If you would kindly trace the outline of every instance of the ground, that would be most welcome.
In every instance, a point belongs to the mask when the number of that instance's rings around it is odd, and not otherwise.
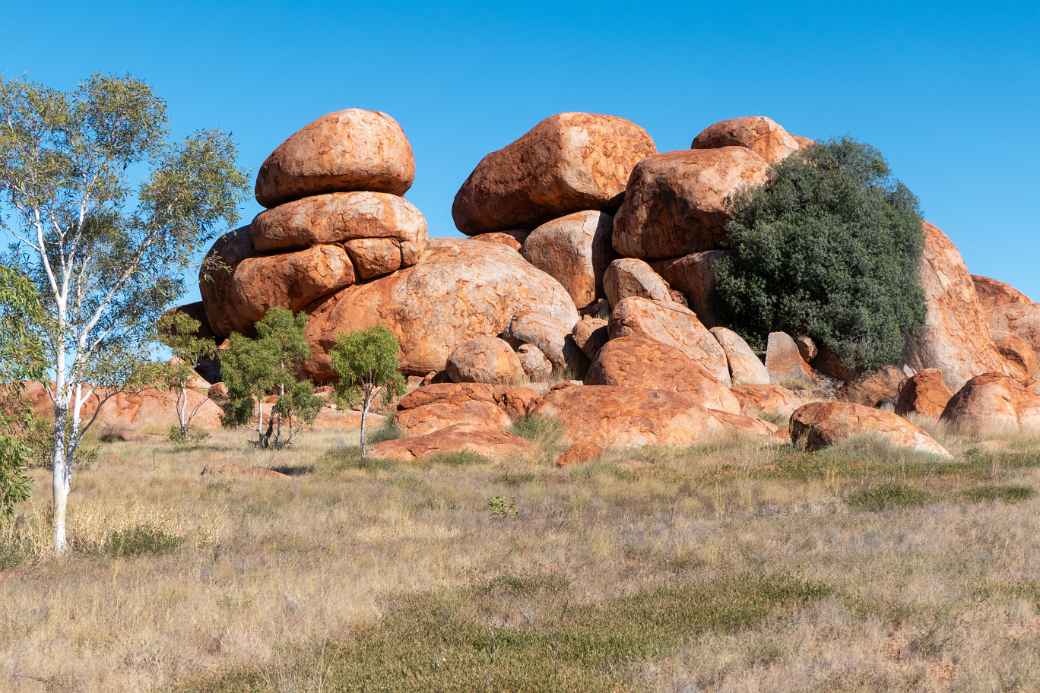
[[[246,431],[221,432],[187,448],[163,441],[102,444],[95,462],[76,474],[71,504],[72,556],[62,561],[48,555],[48,476],[34,470],[34,496],[0,532],[0,689],[13,691],[204,690],[318,691],[337,690],[1035,690],[1040,688],[1040,505],[1040,442],[1021,438],[984,443],[938,434],[957,457],[949,464],[861,441],[813,455],[734,440],[688,450],[647,449],[561,470],[546,463],[547,455],[494,463],[461,454],[422,464],[361,462],[351,434],[311,433],[288,451],[258,451],[246,445]],[[539,421],[521,431],[552,447],[553,426]]]

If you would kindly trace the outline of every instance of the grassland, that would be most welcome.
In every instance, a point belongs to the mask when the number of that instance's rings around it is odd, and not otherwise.
[[[310,433],[291,451],[256,451],[245,444],[245,434],[231,431],[187,447],[163,443],[104,443],[94,466],[77,472],[70,515],[74,552],[62,561],[47,554],[47,472],[34,471],[35,496],[0,533],[0,690],[20,691],[630,690],[721,691],[1037,690],[1040,676],[1040,442],[1026,439],[980,442],[944,437],[957,459],[949,464],[861,441],[814,455],[732,441],[686,450],[654,449],[612,454],[586,465],[557,470],[543,456],[493,463],[471,455],[450,456],[422,465],[359,460],[352,434]],[[553,445],[551,432],[530,425],[523,432]]]

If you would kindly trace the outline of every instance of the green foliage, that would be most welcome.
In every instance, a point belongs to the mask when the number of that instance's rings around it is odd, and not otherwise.
[[[1036,490],[1028,486],[1018,485],[988,485],[969,489],[963,492],[963,496],[968,500],[975,503],[996,502],[1017,503],[1028,499],[1036,495]]]
[[[854,492],[847,497],[846,501],[850,507],[861,510],[876,512],[920,506],[926,504],[931,500],[929,494],[913,487],[901,484],[885,484]]]
[[[168,348],[179,362],[167,364],[167,379],[170,386],[175,388],[186,387],[196,375],[194,368],[203,359],[216,356],[216,345],[213,339],[201,338],[198,335],[201,328],[201,323],[187,314],[177,311],[165,313],[159,321],[157,328],[158,340]]]
[[[343,400],[354,402],[364,395],[366,389],[381,389],[385,403],[404,393],[404,380],[399,371],[398,355],[399,345],[395,336],[385,327],[378,326],[339,336],[330,354],[333,369],[339,378],[337,392]]]
[[[499,495],[489,497],[487,504],[487,508],[490,514],[496,518],[503,519],[518,516],[518,511],[516,505],[516,499]]]
[[[917,199],[903,184],[893,179],[882,155],[872,147],[846,139],[816,145],[775,165],[771,183],[740,196],[734,203],[734,216],[727,228],[732,252],[716,265],[718,294],[732,326],[761,350],[770,330],[810,336],[839,356],[848,368],[869,369],[901,360],[906,340],[924,321],[925,307],[917,269],[924,244]]]
[[[159,555],[169,553],[175,550],[183,543],[183,538],[151,525],[145,524],[135,526],[122,530],[113,531],[107,535],[103,548],[104,553],[113,557],[132,557],[146,555]]]
[[[368,437],[368,441],[372,443],[377,443],[390,440],[395,440],[401,438],[401,431],[396,422],[396,419],[392,416],[387,416],[384,421],[383,425]]]
[[[515,421],[511,428],[511,432],[516,435],[532,442],[535,453],[541,463],[552,465],[564,448],[564,431],[561,423],[553,418],[533,414],[523,416]]]
[[[0,433],[0,521],[7,519],[13,514],[14,508],[18,503],[28,499],[30,495],[30,482],[25,471],[29,463],[31,452],[28,446],[12,436]]]

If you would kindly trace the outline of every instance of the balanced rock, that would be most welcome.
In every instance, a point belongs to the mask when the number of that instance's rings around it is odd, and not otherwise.
[[[215,334],[220,337],[226,337],[236,330],[239,323],[237,317],[238,307],[234,301],[234,272],[241,262],[254,254],[250,233],[249,226],[242,226],[225,234],[216,241],[203,260],[199,275],[199,287],[208,323]]]
[[[353,108],[330,113],[314,121],[285,140],[263,163],[257,177],[255,191],[257,201],[264,207],[271,207],[303,197],[331,192],[364,191],[384,192],[399,195],[408,190],[414,180],[415,168],[412,148],[399,124],[386,113]]]
[[[611,257],[611,235],[613,218],[609,214],[599,211],[582,211],[549,221],[537,227],[524,241],[522,253],[527,260],[559,281],[569,292],[577,307],[582,308],[594,302],[602,292],[602,279]]]
[[[451,211],[457,227],[469,235],[512,228],[532,228],[549,220],[579,211],[609,209],[614,198],[624,191],[630,173],[638,161],[656,152],[653,140],[642,128],[622,118],[584,113],[561,113],[545,119],[515,142],[484,157],[458,191]]]
[[[747,343],[739,334],[727,328],[719,326],[710,329],[711,334],[716,338],[725,353],[732,384],[736,385],[768,385],[770,381],[769,371]]]
[[[479,234],[472,236],[472,240],[492,243],[504,245],[520,253],[524,243],[531,232],[526,230],[509,230],[505,231],[490,232]]]
[[[401,346],[400,364],[405,373],[423,375],[444,370],[450,355],[460,343],[477,336],[502,336],[509,339],[519,316],[521,326],[539,324],[539,333],[550,346],[560,344],[560,349],[579,317],[570,295],[556,280],[526,262],[518,253],[498,245],[446,239],[431,241],[418,264],[380,278],[339,291],[314,309],[306,329],[312,355],[304,370],[315,382],[328,382],[334,377],[328,355],[338,334],[382,324],[397,336]],[[553,355],[533,338],[516,338],[515,343],[534,343],[552,360]]]
[[[766,358],[765,364],[769,374],[770,382],[786,386],[814,386],[818,381],[812,368],[802,357],[796,342],[785,332],[773,332],[768,335]]]
[[[805,398],[798,394],[779,385],[763,384],[746,384],[733,386],[732,393],[740,403],[742,415],[754,417],[769,417],[775,419],[788,419],[792,413],[807,402]]]
[[[480,383],[437,383],[418,388],[401,399],[397,408],[396,421],[404,436],[408,437],[430,433],[451,426],[484,429],[501,430],[509,426],[512,420],[528,414],[539,397],[533,390],[523,387],[498,386]]]
[[[906,417],[914,415],[935,421],[939,419],[953,395],[946,385],[940,371],[936,369],[925,369],[906,379],[901,387],[895,408],[897,414]]]
[[[719,299],[716,290],[716,280],[715,267],[717,262],[728,255],[727,251],[717,250],[709,250],[690,254],[674,259],[656,261],[651,264],[656,272],[674,289],[681,291],[687,300],[689,306],[698,316],[702,323],[708,327],[718,325],[721,311]]]
[[[1040,395],[1037,383],[1026,385],[1009,376],[996,373],[987,373],[972,378],[951,398],[943,412],[940,421],[956,432],[977,435],[998,435],[1022,432],[1034,433],[1040,431]]]
[[[498,384],[514,384],[522,381],[526,375],[520,360],[509,344],[500,338],[489,336],[481,336],[462,342],[450,355],[447,366],[448,376],[456,383],[464,382]]]
[[[878,438],[893,446],[947,458],[953,457],[943,447],[924,431],[903,418],[893,413],[853,403],[831,401],[810,403],[801,407],[792,414],[790,421],[791,441],[800,448],[811,452],[855,438],[866,437]]]
[[[459,425],[444,428],[422,435],[400,439],[380,442],[371,448],[371,453],[374,458],[408,462],[428,460],[438,455],[465,452],[473,453],[492,460],[505,459],[524,456],[528,451],[530,444],[522,438],[502,430],[475,428]]]
[[[764,116],[748,116],[721,121],[709,126],[696,136],[691,145],[692,149],[710,149],[731,146],[741,146],[750,149],[771,164],[777,163],[801,148],[799,141],[773,120]]]
[[[585,382],[590,385],[608,385],[635,388],[644,388],[677,392],[688,394],[700,405],[706,408],[741,414],[740,403],[727,386],[720,382],[702,366],[675,348],[641,336],[626,336],[611,340],[601,349],[586,375]]]
[[[716,149],[699,149],[666,153],[648,157],[637,163],[625,192],[624,202],[615,217],[613,236],[613,249],[624,256],[651,259],[675,258],[692,252],[723,248],[727,242],[725,227],[730,218],[730,202],[736,192],[765,183],[768,177],[769,163],[745,147],[723,147]]]
[[[604,292],[610,305],[615,306],[627,297],[636,296],[665,303],[672,303],[669,285],[645,261],[635,258],[623,258],[612,261],[603,276]]]
[[[924,222],[924,248],[920,268],[920,278],[925,297],[927,312],[925,323],[908,347],[909,365],[918,370],[937,368],[942,372],[948,387],[956,391],[970,378],[983,373],[1005,371],[1004,363],[993,342],[989,327],[980,307],[973,282],[960,253],[947,236],[935,226]]]
[[[731,383],[726,353],[716,339],[700,322],[694,313],[687,308],[675,303],[666,304],[640,297],[633,296],[622,300],[613,310],[608,328],[611,339],[632,335],[641,336],[674,347],[702,366],[717,380],[727,386]]]

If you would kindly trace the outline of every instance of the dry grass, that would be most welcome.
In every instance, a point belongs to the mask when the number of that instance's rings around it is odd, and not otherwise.
[[[350,435],[310,434],[292,451],[260,452],[245,446],[243,433],[222,433],[188,449],[161,442],[104,444],[96,464],[75,477],[70,519],[75,553],[62,562],[47,555],[47,478],[34,472],[36,496],[0,534],[0,687],[11,691],[206,690],[478,689],[839,690],[1032,690],[1040,688],[1040,588],[1035,569],[1040,559],[1040,445],[1036,440],[971,441],[936,432],[958,458],[949,464],[863,442],[814,455],[732,441],[689,450],[643,449],[561,471],[539,460],[493,463],[469,458],[414,465],[359,461]],[[530,437],[554,439],[540,426]],[[276,468],[286,476],[249,474]]]

